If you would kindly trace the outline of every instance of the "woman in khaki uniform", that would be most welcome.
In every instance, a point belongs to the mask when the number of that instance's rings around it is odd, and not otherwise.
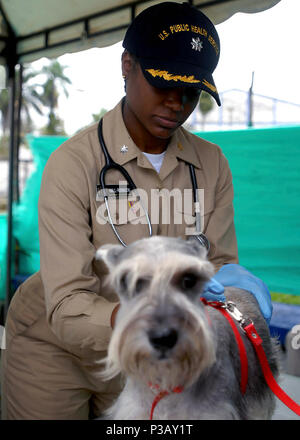
[[[105,355],[118,307],[118,297],[103,283],[106,269],[94,256],[97,248],[107,243],[119,243],[108,221],[101,194],[96,195],[99,174],[106,162],[100,148],[96,123],[67,141],[52,154],[44,170],[39,201],[39,219],[41,268],[20,287],[13,297],[6,320],[6,349],[3,353],[2,376],[2,413],[4,419],[87,419],[100,415],[120,391],[119,378],[104,383],[99,377],[99,362]],[[128,30],[123,44],[125,51],[122,57],[122,70],[126,86],[126,95],[120,103],[103,117],[103,136],[108,150],[113,159],[127,170],[137,187],[143,190],[149,202],[147,208],[152,223],[153,235],[181,236],[185,237],[194,217],[193,205],[182,199],[183,191],[192,188],[188,164],[194,165],[198,188],[204,189],[203,230],[210,242],[209,260],[214,264],[221,283],[247,288],[243,280],[251,281],[253,289],[249,288],[258,298],[267,318],[270,314],[269,294],[262,283],[238,265],[237,247],[233,219],[233,198],[232,179],[228,164],[219,147],[189,133],[181,127],[197,105],[201,90],[206,90],[220,103],[212,74],[218,62],[220,49],[218,36],[213,25],[201,12],[187,4],[163,3],[146,10],[137,17]],[[121,214],[114,200],[109,200],[119,234],[128,243],[148,235],[148,228],[143,211],[137,203],[127,203],[126,215]],[[162,198],[162,190],[172,194],[170,216],[166,222]],[[107,184],[115,184],[122,179],[116,170],[107,174]],[[210,292],[222,293],[223,285],[216,283],[207,287],[207,296]]]

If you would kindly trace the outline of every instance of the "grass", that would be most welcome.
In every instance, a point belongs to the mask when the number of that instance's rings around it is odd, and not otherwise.
[[[283,293],[271,292],[271,297],[272,301],[277,302],[295,305],[300,305],[300,295],[284,294]]]

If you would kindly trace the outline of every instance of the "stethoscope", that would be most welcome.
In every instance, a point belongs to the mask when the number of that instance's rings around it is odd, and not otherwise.
[[[137,188],[129,174],[124,168],[113,160],[107,150],[103,136],[103,120],[101,119],[98,125],[98,134],[99,142],[105,158],[105,165],[101,170],[99,176],[99,185],[97,185],[97,191],[101,190],[106,207],[108,220],[116,236],[121,244],[127,248],[126,244],[120,236],[113,222],[108,201],[111,196],[117,197],[121,196],[120,191],[127,194],[134,193],[138,195]],[[209,252],[210,244],[208,239],[201,231],[201,221],[199,197],[198,196],[197,183],[194,166],[188,163],[189,167],[192,185],[193,199],[195,212],[196,228],[196,233],[191,236],[196,238],[202,246],[204,246]],[[105,179],[107,171],[114,169],[119,171],[126,181],[127,185],[126,187],[122,187],[114,185],[106,185]],[[145,213],[146,218],[149,231],[149,236],[152,236],[152,227],[148,212],[143,205],[141,198],[139,198],[141,206]]]

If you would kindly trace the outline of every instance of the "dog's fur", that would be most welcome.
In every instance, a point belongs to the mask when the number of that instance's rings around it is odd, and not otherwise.
[[[194,240],[184,241],[180,239],[163,237],[152,237],[135,242],[126,248],[114,245],[104,246],[97,251],[97,258],[105,260],[110,272],[109,280],[120,298],[121,305],[109,347],[104,376],[108,379],[122,373],[126,376],[126,384],[119,398],[107,412],[106,417],[114,419],[149,419],[152,402],[158,392],[149,387],[149,383],[171,393],[159,402],[154,413],[154,419],[270,419],[274,409],[274,398],[264,379],[254,350],[245,334],[240,330],[247,351],[248,361],[248,386],[244,396],[240,390],[240,363],[238,347],[230,325],[219,311],[204,305],[199,299],[204,285],[213,275],[213,266],[208,261],[204,249]],[[240,289],[225,288],[226,299],[234,302],[241,312],[252,319],[261,338],[272,372],[276,376],[278,372],[275,346],[270,337],[269,330],[253,295]],[[178,385],[184,388],[180,394],[171,392]]]

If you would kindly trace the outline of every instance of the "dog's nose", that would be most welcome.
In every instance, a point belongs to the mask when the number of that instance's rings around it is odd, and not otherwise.
[[[154,329],[150,330],[148,334],[150,342],[155,349],[159,351],[163,354],[175,346],[178,338],[178,335],[176,330],[172,328],[168,328],[164,327],[166,328]]]

